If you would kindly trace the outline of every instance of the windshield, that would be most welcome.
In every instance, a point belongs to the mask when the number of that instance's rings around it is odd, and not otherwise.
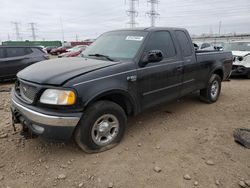
[[[96,56],[91,56],[89,55],[97,54],[107,56],[112,59],[123,60],[133,59],[138,51],[141,45],[147,34],[147,32],[143,31],[116,31],[112,32],[109,32],[102,35],[92,44],[84,51],[82,53],[83,57],[96,58]]]
[[[250,42],[236,42],[232,43],[229,43],[225,44],[225,45],[224,49],[230,51],[250,51]]]

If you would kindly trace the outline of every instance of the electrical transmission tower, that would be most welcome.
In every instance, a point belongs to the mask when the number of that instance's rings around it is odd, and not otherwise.
[[[148,4],[149,2],[151,6],[150,12],[149,10],[146,14],[150,17],[151,21],[151,26],[153,27],[155,26],[155,22],[156,18],[160,15],[156,10],[156,5],[158,5],[159,1],[160,0],[148,0]]]
[[[135,8],[135,4],[137,1],[139,5],[139,0],[129,0],[129,9],[127,11],[128,16],[130,17],[130,21],[128,23],[130,26],[130,28],[134,28],[137,24],[135,20],[135,19],[138,15],[138,10],[137,12]]]
[[[21,40],[21,38],[19,28],[20,23],[18,22],[12,22],[12,24],[13,24],[15,29],[16,39],[17,41]]]
[[[33,41],[36,41],[36,38],[37,36],[35,32],[36,32],[36,26],[35,28],[36,24],[37,23],[32,23],[34,22],[30,23],[29,23],[31,31],[32,31],[32,35]]]

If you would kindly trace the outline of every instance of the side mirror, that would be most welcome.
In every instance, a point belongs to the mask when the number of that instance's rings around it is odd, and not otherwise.
[[[161,50],[152,50],[150,51],[146,54],[145,54],[140,63],[140,66],[144,67],[146,64],[150,63],[154,63],[159,62],[163,60],[163,54]]]

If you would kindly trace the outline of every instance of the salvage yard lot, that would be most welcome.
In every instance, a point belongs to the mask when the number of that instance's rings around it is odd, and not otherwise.
[[[5,138],[0,138],[0,187],[91,187],[121,187],[125,188],[142,187],[155,187],[184,188],[195,187],[193,182],[198,181],[198,187],[206,188],[215,187],[232,188],[239,187],[239,182],[242,178],[250,180],[250,151],[235,143],[232,135],[234,128],[245,127],[250,129],[250,80],[244,79],[234,79],[229,82],[223,82],[221,96],[215,104],[205,104],[199,101],[197,94],[190,95],[174,103],[151,109],[136,117],[129,118],[129,127],[121,144],[111,150],[97,154],[85,154],[73,143],[49,143],[39,139],[24,140],[18,133],[14,134],[11,123],[11,118],[9,110],[10,100],[9,92],[0,92],[0,135]],[[1,84],[1,90],[10,88],[13,84]],[[188,173],[192,180],[186,180],[182,177]]]

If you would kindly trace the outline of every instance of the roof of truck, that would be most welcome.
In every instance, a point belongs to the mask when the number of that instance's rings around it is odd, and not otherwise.
[[[186,30],[185,28],[181,28],[169,27],[138,27],[134,28],[127,28],[115,30],[112,31],[149,31],[164,30]]]

